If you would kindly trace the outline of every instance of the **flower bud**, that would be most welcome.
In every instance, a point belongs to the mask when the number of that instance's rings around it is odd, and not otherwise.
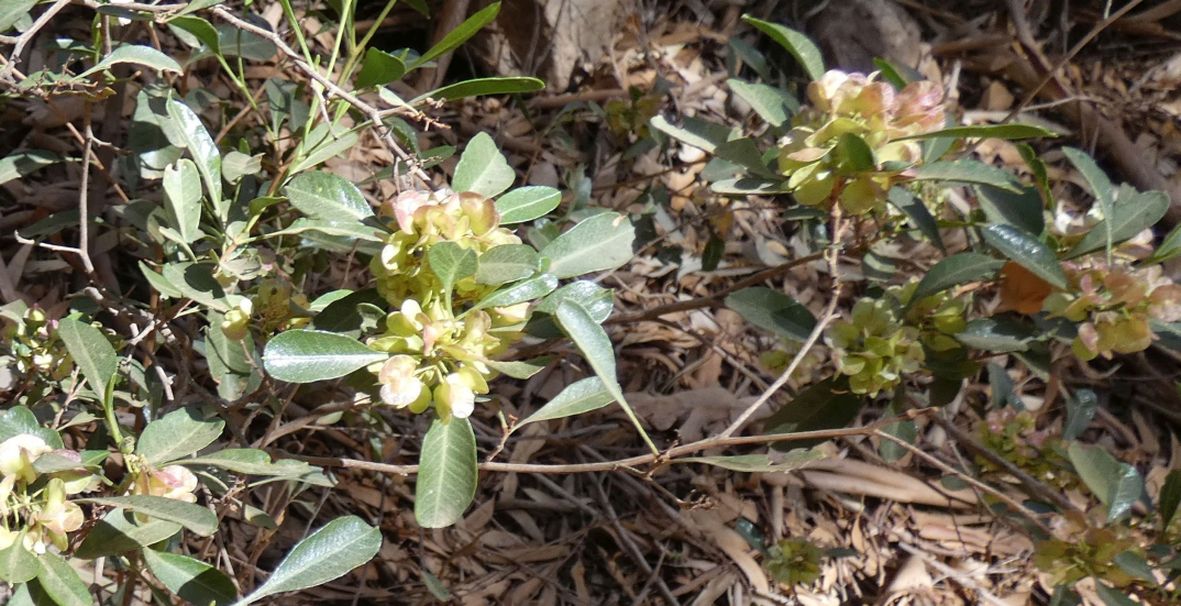
[[[460,418],[468,418],[474,410],[475,395],[463,376],[458,373],[450,373],[435,387],[434,398],[436,409],[443,418],[453,417]]]
[[[160,469],[144,468],[136,478],[135,483],[135,494],[163,497],[191,503],[196,501],[195,491],[198,484],[196,476],[184,466],[178,465],[170,465]]]
[[[416,359],[407,355],[394,355],[382,367],[379,373],[379,381],[382,385],[380,392],[380,396],[383,402],[389,405],[397,407],[405,407],[417,403],[429,394],[421,380],[416,375],[418,363]]]

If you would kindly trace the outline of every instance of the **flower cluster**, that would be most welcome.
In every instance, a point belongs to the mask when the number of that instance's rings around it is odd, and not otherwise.
[[[1134,268],[1119,264],[1110,265],[1098,261],[1087,264],[1064,263],[1071,289],[1050,294],[1043,307],[1051,314],[1079,323],[1077,335],[1072,344],[1073,352],[1084,362],[1100,356],[1111,358],[1114,353],[1132,353],[1144,350],[1151,345],[1154,336],[1149,320],[1172,322],[1181,320],[1181,286],[1164,277],[1160,265]]]
[[[371,348],[395,354],[374,369],[381,385],[380,396],[384,403],[420,413],[433,406],[441,417],[465,418],[473,412],[476,395],[489,392],[487,381],[495,372],[485,363],[519,337],[529,310],[528,303],[474,310],[471,306],[494,290],[495,286],[478,282],[474,276],[462,277],[448,293],[428,261],[430,248],[442,242],[451,242],[480,255],[494,247],[522,242],[515,234],[499,226],[499,217],[492,200],[473,193],[456,194],[445,190],[436,192],[406,191],[382,210],[396,222],[396,229],[371,265],[379,292],[396,310],[387,315],[384,333],[368,341]]]
[[[875,395],[899,384],[905,375],[917,371],[925,359],[920,332],[917,328],[904,324],[891,302],[886,299],[867,298],[859,299],[854,305],[850,319],[834,321],[827,331],[827,341],[832,351],[838,371],[849,377],[850,388],[853,393]]]
[[[302,315],[309,304],[306,295],[294,292],[292,285],[288,282],[275,279],[268,279],[261,282],[252,298],[240,297],[236,302],[236,306],[225,313],[220,328],[227,337],[233,340],[240,340],[246,336],[252,317],[256,319],[258,328],[265,334],[271,334],[275,331],[301,327],[308,323],[308,318]]]
[[[56,321],[48,319],[45,313],[37,307],[26,309],[19,318],[6,324],[0,334],[0,342],[6,343],[6,348],[14,360],[14,365],[18,373],[27,377],[39,377],[53,381],[59,381],[70,375],[74,367],[72,359],[57,334]]]
[[[66,500],[67,495],[88,490],[93,482],[93,476],[83,471],[66,471],[50,474],[40,473],[34,464],[42,457],[51,453],[66,462],[80,463],[81,459],[77,452],[68,450],[54,450],[40,437],[29,434],[19,434],[0,443],[0,516],[3,522],[0,532],[0,549],[9,547],[23,534],[24,547],[36,553],[44,553],[49,545],[63,551],[69,546],[68,534],[79,529],[84,521],[84,515],[79,505]]]
[[[1064,452],[1062,439],[1048,428],[1038,429],[1036,416],[1028,410],[1018,410],[1011,406],[989,411],[977,429],[981,442],[991,450],[1039,480],[1062,489],[1071,488],[1077,477],[1064,471],[1069,468]],[[976,458],[976,463],[986,472],[1004,472],[1003,468],[981,456]]]
[[[807,93],[811,106],[801,111],[793,120],[793,127],[781,141],[778,158],[779,169],[788,178],[788,186],[799,203],[811,206],[827,205],[835,198],[846,213],[861,214],[882,208],[887,192],[902,169],[921,160],[921,149],[916,141],[903,138],[939,130],[945,122],[941,88],[930,82],[913,82],[898,92],[888,83],[876,80],[877,74],[846,73],[833,70],[808,86]]]
[[[159,469],[154,468],[147,465],[140,465],[135,477],[131,492],[136,495],[142,495],[163,497],[191,503],[197,502],[195,493],[198,483],[196,476],[184,466],[178,465],[169,465]]]
[[[965,330],[967,323],[965,317],[968,305],[965,299],[953,296],[950,292],[944,291],[910,303],[920,280],[912,279],[903,285],[891,287],[887,290],[887,295],[897,301],[899,308],[906,310],[903,320],[908,324],[920,329],[920,339],[924,347],[933,352],[945,352],[963,347],[953,336]]]

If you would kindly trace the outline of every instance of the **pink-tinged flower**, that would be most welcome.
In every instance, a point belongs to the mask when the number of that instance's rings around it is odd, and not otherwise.
[[[37,474],[32,464],[42,455],[53,450],[44,440],[39,437],[29,434],[21,434],[11,437],[0,444],[0,474],[19,478],[25,482],[30,483],[36,480]]]
[[[389,405],[397,407],[406,407],[419,401],[427,392],[425,385],[416,375],[418,365],[416,359],[407,355],[394,355],[384,364],[379,372],[379,381],[382,385],[380,392],[380,396],[383,402]]]
[[[81,509],[77,504],[67,501],[64,482],[57,478],[49,480],[44,492],[46,500],[42,508],[34,517],[36,524],[42,528],[54,546],[61,550],[67,549],[68,545],[67,533],[78,530],[86,519]]]
[[[436,408],[443,418],[451,416],[458,418],[468,418],[474,410],[475,395],[464,376],[458,373],[451,373],[446,376],[435,389],[434,397]]]
[[[196,501],[195,491],[198,484],[196,476],[188,469],[179,465],[171,465],[160,469],[145,469],[136,477],[135,488],[135,494],[163,497],[191,503]]]
[[[401,230],[408,233],[414,233],[414,216],[418,209],[432,204],[429,191],[413,190],[400,193],[391,204],[392,212]]]

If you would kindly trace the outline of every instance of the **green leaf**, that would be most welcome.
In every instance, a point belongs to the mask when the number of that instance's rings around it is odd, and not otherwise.
[[[79,502],[87,502],[119,508],[178,524],[201,536],[210,536],[217,530],[218,520],[216,515],[208,509],[199,505],[165,497],[142,495],[112,497],[97,497],[78,499]]]
[[[549,259],[548,272],[560,278],[569,278],[593,272],[614,269],[628,262],[633,256],[632,246],[635,236],[634,228],[626,216],[612,212],[603,212],[583,220],[547,244],[541,251],[541,255]]]
[[[539,359],[528,361],[511,361],[487,360],[483,363],[493,370],[509,377],[522,380],[530,378],[545,368],[545,364],[549,362],[548,358],[544,357]]]
[[[487,77],[466,80],[430,91],[409,101],[409,104],[414,105],[429,99],[449,101],[471,97],[489,95],[516,94],[534,92],[544,89],[545,85],[544,81],[531,77]]]
[[[1110,210],[1110,213],[1065,255],[1066,260],[1106,248],[1109,229],[1111,243],[1115,245],[1124,242],[1156,224],[1166,213],[1169,207],[1169,196],[1156,190],[1134,194],[1127,199],[1122,194]]]
[[[561,200],[561,192],[554,188],[546,186],[526,186],[509,191],[495,201],[495,206],[500,218],[500,224],[505,225],[525,222],[544,216],[556,208]]]
[[[561,392],[540,408],[520,422],[515,426],[514,430],[528,424],[537,422],[558,419],[578,415],[605,407],[616,400],[598,376],[579,380],[566,386]]]
[[[844,133],[838,138],[835,150],[840,169],[845,174],[851,174],[876,170],[876,163],[872,149],[861,137],[853,133]]]
[[[345,218],[359,220],[373,216],[373,211],[358,188],[352,183],[334,174],[322,171],[313,171],[296,175],[284,188],[284,192],[293,206],[309,217],[337,222]]]
[[[849,392],[845,378],[835,380],[830,378],[812,385],[798,394],[764,421],[764,434],[789,433],[845,427],[857,416],[866,399]],[[779,442],[775,446],[810,447],[822,440]]]
[[[249,155],[233,149],[224,156],[222,170],[224,179],[228,182],[236,185],[246,176],[258,175],[262,170],[262,154]]]
[[[1158,505],[1158,509],[1162,522],[1161,527],[1162,531],[1168,528],[1174,517],[1178,509],[1178,505],[1181,504],[1181,469],[1171,469],[1167,475],[1159,494]]]
[[[216,26],[219,39],[218,45],[221,53],[228,57],[239,57],[254,61],[267,61],[273,58],[278,50],[274,43],[261,36],[239,28],[229,23]],[[265,29],[271,29],[268,23],[260,18],[252,18],[251,21],[256,25]]]
[[[98,72],[108,69],[114,65],[122,63],[130,63],[144,66],[158,71],[169,71],[179,74],[183,71],[181,67],[175,60],[158,50],[149,46],[137,45],[123,45],[116,48],[93,67],[79,74],[78,78],[84,78]]]
[[[185,243],[193,243],[202,235],[200,228],[202,187],[196,164],[187,158],[183,158],[165,168],[163,182],[165,206],[170,221],[180,234]]]
[[[288,174],[298,175],[356,146],[359,136],[356,131],[338,124],[334,125],[322,123],[311,131],[307,137],[301,141],[295,152],[295,157],[301,159],[289,168]]]
[[[235,606],[244,606],[272,595],[304,589],[323,584],[336,579],[372,559],[382,544],[381,531],[367,524],[359,517],[351,515],[335,519],[303,539],[292,549],[264,583],[249,595],[237,602]]]
[[[136,443],[136,453],[158,468],[168,463],[197,452],[210,444],[220,436],[225,424],[221,419],[204,419],[196,408],[186,407],[172,412],[150,423],[145,427]]]
[[[1095,591],[1106,606],[1140,606],[1140,603],[1133,600],[1121,591],[1101,582],[1096,581],[1095,584]]]
[[[1112,560],[1120,569],[1139,580],[1143,581],[1152,585],[1156,585],[1156,579],[1152,568],[1145,559],[1145,558],[1132,551],[1124,551],[1114,556]]]
[[[1146,262],[1154,264],[1163,262],[1175,258],[1181,254],[1181,224],[1178,224],[1166,235],[1150,257]]]
[[[715,193],[722,195],[744,196],[751,195],[770,195],[790,193],[791,189],[787,187],[785,180],[773,180],[745,177],[720,180],[711,184],[710,189]]]
[[[555,315],[561,302],[568,300],[576,302],[583,306],[597,323],[601,323],[607,319],[613,310],[613,291],[588,280],[578,280],[561,287],[546,297],[535,306],[535,311],[546,314]]]
[[[532,276],[538,268],[540,260],[537,251],[528,245],[520,244],[507,244],[494,247],[480,255],[475,276],[477,283],[491,285],[499,285]]]
[[[56,449],[64,448],[62,440],[56,431],[42,426],[30,409],[24,406],[13,406],[0,413],[0,442],[21,434],[30,434],[38,437],[45,441],[48,445]]]
[[[1053,252],[1044,244],[1034,236],[1014,226],[993,224],[983,228],[982,233],[985,241],[1011,260],[1024,267],[1054,287],[1061,289],[1067,289],[1067,279],[1061,267],[1061,263]]]
[[[559,326],[578,347],[612,398],[619,403],[652,452],[658,451],[627,401],[617,380],[615,354],[608,335],[583,306],[574,301],[567,300],[559,304],[555,317]]]
[[[988,186],[978,186],[976,189],[978,201],[986,216],[991,223],[1011,225],[1034,235],[1040,235],[1044,230],[1043,200],[1037,190],[1031,187],[1021,187],[1021,192],[1016,194],[1007,190],[998,189]]]
[[[247,393],[254,391],[261,384],[262,376],[257,363],[253,336],[249,330],[242,339],[236,340],[228,338],[220,327],[225,316],[215,311],[210,311],[205,331],[206,335],[205,359],[209,366],[209,373],[217,385],[217,392],[224,400],[231,401],[237,400]]]
[[[144,276],[150,285],[164,297],[175,298],[183,298],[183,292],[160,274],[153,270],[142,261],[138,261],[138,266]]]
[[[385,353],[373,351],[357,340],[343,335],[313,330],[290,330],[276,336],[267,343],[263,357],[264,368],[274,379],[294,383],[304,383],[339,378],[375,362],[383,361],[389,356]]]
[[[305,462],[291,459],[285,459],[272,462],[271,456],[264,451],[252,448],[235,448],[222,450],[197,457],[175,461],[174,463],[189,466],[212,466],[242,475],[297,478],[320,472],[319,469]]]
[[[89,530],[74,556],[85,559],[93,559],[104,556],[116,555],[140,549],[163,541],[173,536],[181,530],[181,525],[174,522],[153,518],[137,521],[133,514],[120,507],[109,512]]]
[[[1084,445],[1073,441],[1068,448],[1069,459],[1082,480],[1099,499],[1108,510],[1107,521],[1111,523],[1120,519],[1130,512],[1133,505],[1143,494],[1143,482],[1139,474],[1133,466],[1119,461],[1101,447]]]
[[[214,54],[220,54],[220,41],[217,29],[207,20],[200,17],[187,15],[170,18],[167,23],[170,28],[176,28],[189,34]]]
[[[507,190],[515,180],[516,174],[497,147],[491,136],[484,132],[480,132],[469,141],[456,167],[452,181],[452,189],[457,192],[474,192],[489,197],[493,197]]]
[[[816,324],[815,318],[809,310],[782,292],[765,287],[748,287],[730,294],[725,300],[725,305],[736,312],[753,325],[781,337],[798,342],[806,341]]]
[[[420,457],[420,466],[415,491],[415,518],[420,525],[426,528],[441,528],[449,526],[460,520],[475,496],[478,475],[476,441],[471,425],[467,419],[453,417],[447,421],[435,418],[432,423],[423,441]]]
[[[67,317],[59,320],[58,333],[71,356],[94,391],[102,397],[108,383],[116,374],[118,363],[118,355],[102,332],[88,323]]]
[[[1102,209],[1106,211],[1115,200],[1115,189],[1107,175],[1087,153],[1074,147],[1063,147],[1061,151],[1067,158],[1079,171],[1087,182],[1096,198],[1100,203]]]
[[[11,584],[24,583],[36,577],[40,571],[38,558],[29,551],[24,545],[24,534],[22,531],[13,543],[6,548],[0,551],[0,579]]]
[[[474,305],[472,309],[482,309],[508,306],[534,300],[543,297],[556,289],[558,285],[558,279],[551,274],[541,274],[539,276],[506,286],[491,293]]]
[[[205,605],[214,604],[230,604],[235,600],[237,592],[233,582],[223,573],[208,564],[187,556],[148,549],[144,549],[142,553],[146,564],[151,573],[168,589],[183,599],[193,604]]]
[[[1020,184],[1009,172],[975,160],[962,159],[953,161],[940,161],[916,167],[911,175],[912,179],[920,181],[930,181],[953,182],[993,186],[999,189],[1020,193]]]
[[[182,293],[184,297],[189,298],[207,307],[224,312],[231,308],[225,299],[225,293],[222,287],[215,278],[213,274],[215,267],[212,263],[186,263],[169,263],[163,267],[163,277]]]
[[[1066,421],[1063,427],[1061,436],[1063,440],[1072,441],[1079,437],[1088,427],[1095,414],[1098,407],[1098,400],[1095,393],[1088,389],[1081,389],[1073,394],[1065,391],[1067,415]]]
[[[909,191],[899,187],[894,187],[888,191],[888,201],[905,214],[911,226],[918,231],[942,251],[946,252],[939,230],[937,222],[923,202]]]
[[[477,254],[473,250],[460,246],[457,242],[443,241],[429,247],[427,254],[430,269],[440,281],[443,293],[449,293],[457,281],[475,274],[478,266]]]
[[[1006,123],[1008,124],[994,124],[950,127],[936,131],[901,137],[893,140],[917,140],[943,137],[960,138],[992,138],[1008,140],[1015,140],[1033,138],[1058,137],[1057,133],[1039,126],[1024,124]]]
[[[219,219],[224,222],[228,216],[229,201],[222,199],[221,174],[221,157],[215,142],[197,115],[184,102],[173,99],[167,102],[167,108],[169,123],[165,133],[173,145],[187,149],[195,162],[213,206]]]
[[[954,255],[941,260],[924,275],[917,286],[911,300],[916,301],[956,285],[973,281],[990,280],[1005,262],[983,254],[967,252]]]
[[[956,334],[955,338],[964,344],[972,348],[997,353],[1019,352],[1028,350],[1033,339],[1033,334],[1029,328],[1003,316],[974,319],[968,322],[964,330]]]
[[[682,142],[705,151],[713,155],[719,146],[731,139],[732,131],[729,127],[693,117],[684,118],[681,126],[674,125],[660,115],[655,115],[649,122],[650,126]]]
[[[773,127],[780,127],[787,123],[793,111],[793,107],[798,107],[798,103],[787,94],[778,88],[763,84],[749,83],[739,79],[731,78],[726,82],[733,93],[750,105],[757,115]]]
[[[0,160],[0,184],[24,177],[43,167],[61,162],[62,158],[56,154],[45,150],[28,150],[10,154]]]
[[[22,19],[29,15],[29,12],[37,2],[39,0],[10,0],[0,4],[0,33],[5,32]]]
[[[825,71],[822,57],[818,48],[802,33],[783,26],[758,19],[748,15],[743,15],[742,20],[758,29],[784,48],[803,66],[810,80],[820,80]]]
[[[703,456],[687,457],[675,459],[675,463],[703,463],[738,472],[749,473],[777,473],[788,472],[806,467],[808,463],[823,459],[827,455],[816,449],[797,449],[783,453],[774,452],[762,454]]]
[[[371,86],[381,86],[400,79],[406,73],[406,65],[399,57],[375,48],[369,48],[366,52],[356,80],[356,88],[367,88]]]
[[[37,577],[37,582],[41,589],[59,606],[93,606],[94,600],[87,584],[81,579],[76,571],[60,556],[51,552],[46,552],[38,557],[40,568]]]
[[[322,218],[298,218],[286,228],[275,232],[271,232],[266,235],[272,238],[284,235],[295,235],[310,232],[368,242],[381,243],[385,242],[385,234],[382,230],[367,223],[361,222],[353,218],[346,218],[337,220]]]
[[[458,47],[495,19],[499,12],[501,2],[495,2],[477,12],[453,29],[439,42],[422,55],[407,66],[407,71],[413,70]]]

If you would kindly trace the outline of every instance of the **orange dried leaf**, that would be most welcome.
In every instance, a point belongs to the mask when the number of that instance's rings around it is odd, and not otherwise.
[[[1052,286],[1019,264],[1009,260],[1001,269],[1001,286],[1000,290],[1001,300],[999,311],[1006,311],[1010,310],[1025,314],[1034,314],[1041,310],[1045,299],[1052,291]]]

